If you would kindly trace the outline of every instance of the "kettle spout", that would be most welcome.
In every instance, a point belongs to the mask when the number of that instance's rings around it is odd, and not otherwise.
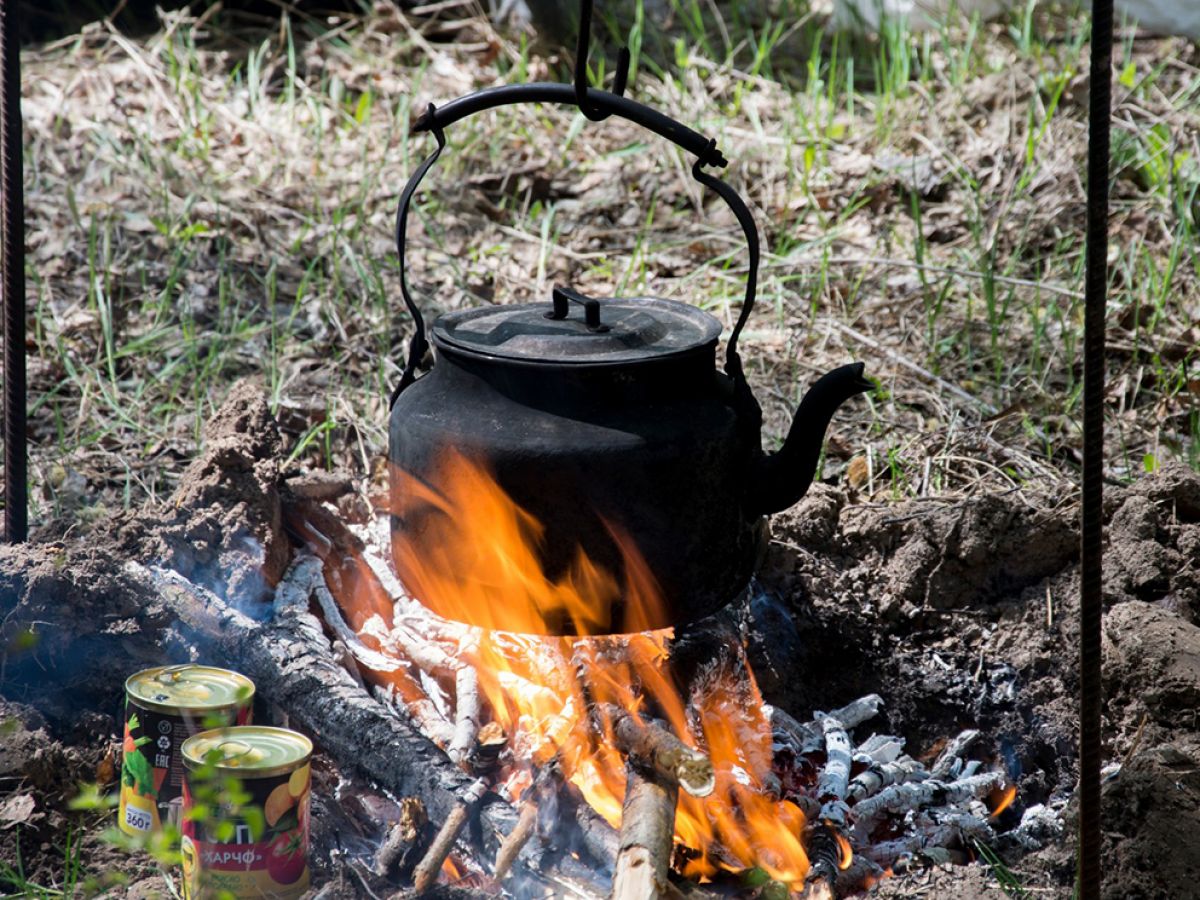
[[[796,413],[783,447],[778,452],[762,457],[751,472],[748,494],[748,511],[754,515],[765,515],[789,508],[802,498],[813,481],[826,430],[836,410],[848,399],[858,394],[874,389],[874,384],[864,377],[864,363],[852,363],[824,374],[806,393]]]

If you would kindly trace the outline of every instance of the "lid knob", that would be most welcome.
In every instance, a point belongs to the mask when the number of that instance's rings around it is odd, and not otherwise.
[[[600,317],[600,301],[589,297],[568,287],[556,285],[552,288],[552,299],[553,309],[545,314],[546,319],[557,320],[567,319],[569,312],[569,304],[573,302],[583,305],[584,311],[585,324],[589,331],[596,333],[603,333],[609,331],[608,326],[602,324]]]

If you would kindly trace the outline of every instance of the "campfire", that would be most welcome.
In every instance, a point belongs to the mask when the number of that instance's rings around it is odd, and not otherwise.
[[[868,730],[884,704],[873,694],[803,722],[763,701],[733,616],[715,625],[569,637],[518,633],[459,622],[501,622],[509,610],[557,617],[565,613],[584,630],[604,626],[603,611],[618,592],[657,619],[655,578],[631,542],[621,540],[626,565],[622,580],[593,562],[582,546],[563,578],[546,577],[538,556],[542,525],[506,495],[482,464],[448,452],[437,489],[413,484],[414,502],[437,504],[435,556],[418,554],[390,524],[392,512],[382,493],[370,524],[344,525],[327,504],[306,503],[292,525],[316,554],[299,558],[285,575],[279,593],[315,597],[328,626],[377,698],[400,711],[472,777],[440,829],[414,827],[410,816],[397,823],[375,860],[377,871],[412,878],[421,890],[440,877],[519,892],[524,881],[569,880],[588,896],[659,897],[673,878],[700,890],[767,882],[812,897],[839,897],[864,889],[898,866],[971,859],[977,842],[994,840],[992,824],[1017,791],[1006,774],[967,758],[979,732],[963,731],[927,764],[904,754],[904,739]],[[459,834],[487,795],[514,802],[520,818],[490,859]],[[683,643],[704,645],[703,659],[691,647],[682,661],[672,650]],[[688,630],[703,630],[703,641],[686,641]]]

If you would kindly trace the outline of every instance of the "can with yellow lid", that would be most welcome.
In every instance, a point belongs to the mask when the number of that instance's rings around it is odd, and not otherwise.
[[[180,748],[187,738],[201,731],[223,725],[249,723],[254,690],[252,681],[239,673],[215,667],[187,664],[146,669],[129,677],[126,682],[125,718],[118,823],[123,832],[136,836],[158,831],[166,821],[178,824],[182,800],[183,766]]]
[[[309,886],[308,851],[312,743],[303,735],[286,729],[261,726],[220,728],[195,734],[182,747],[185,768],[182,853],[184,899],[197,900],[231,895],[236,898],[271,897],[292,900],[305,892]]]

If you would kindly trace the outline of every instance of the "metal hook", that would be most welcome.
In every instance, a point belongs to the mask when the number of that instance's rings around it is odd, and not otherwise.
[[[602,121],[610,116],[611,112],[603,110],[588,99],[589,87],[587,73],[590,39],[592,0],[580,0],[580,11],[576,53],[574,86],[577,103],[584,115],[591,121]],[[623,96],[626,88],[631,57],[628,47],[622,47],[618,54],[612,94]]]

